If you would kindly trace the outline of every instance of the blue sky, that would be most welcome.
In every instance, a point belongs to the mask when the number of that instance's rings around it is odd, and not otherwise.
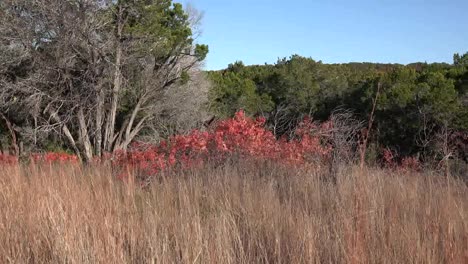
[[[206,69],[220,69],[237,60],[241,60],[248,65],[255,64],[274,63],[279,58],[297,54],[330,63],[358,62],[407,63],[419,61],[436,62],[452,62],[453,52],[463,53],[468,51],[468,0],[363,0],[359,1],[347,0],[291,0],[188,0],[194,7],[205,13],[202,29],[203,33],[198,42],[210,45],[210,51],[206,63]]]

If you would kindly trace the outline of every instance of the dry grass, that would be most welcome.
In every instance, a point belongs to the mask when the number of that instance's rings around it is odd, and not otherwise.
[[[165,178],[145,190],[115,180],[107,168],[82,169],[76,168],[0,168],[0,263],[468,263],[468,187],[460,181],[425,175],[396,175],[380,170],[370,170],[363,174],[352,168],[346,168],[335,183],[318,179],[317,173],[288,170],[269,165],[263,166],[244,163],[216,168],[207,168]]]

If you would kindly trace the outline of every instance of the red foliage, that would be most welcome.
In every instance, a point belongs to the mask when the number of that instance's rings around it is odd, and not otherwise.
[[[16,165],[18,163],[18,159],[17,156],[5,154],[0,154],[0,164],[3,165]]]
[[[76,155],[68,154],[64,153],[48,152],[42,154],[34,153],[30,155],[30,161],[36,164],[63,164],[67,163],[68,164],[72,163],[75,164],[79,163],[79,160]],[[0,154],[0,165],[16,165],[20,162],[16,155]]]
[[[221,162],[231,155],[235,155],[246,158],[269,160],[290,165],[310,164],[328,158],[332,147],[328,142],[327,132],[333,125],[329,122],[318,125],[309,118],[305,118],[299,125],[292,139],[276,139],[272,132],[265,128],[266,118],[253,119],[245,116],[244,111],[238,111],[234,118],[221,121],[212,130],[203,132],[195,130],[187,135],[176,135],[156,145],[151,145],[139,142],[134,143],[129,151],[117,151],[113,157],[106,155],[102,159],[107,160],[111,159],[115,169],[119,168],[125,171],[130,170],[137,170],[141,175],[151,176],[170,168],[191,168],[202,164],[208,161]],[[40,164],[61,163],[78,163],[79,161],[76,155],[49,152],[42,154],[32,154],[30,158],[31,162]],[[0,164],[15,164],[19,161],[15,156],[0,155]],[[99,162],[102,158],[97,158],[94,162]]]
[[[383,151],[382,155],[383,165],[388,168],[395,169],[395,170],[404,172],[419,171],[421,168],[421,164],[418,158],[414,157],[405,157],[401,158],[400,162],[397,161],[397,158],[398,154],[387,148],[386,147]]]
[[[319,125],[306,117],[298,126],[292,138],[286,138],[276,139],[272,132],[265,128],[266,118],[253,119],[245,116],[244,111],[238,111],[234,118],[221,121],[211,130],[203,132],[195,130],[187,135],[176,135],[156,145],[152,145],[139,142],[133,143],[129,152],[119,151],[112,155],[107,153],[101,158],[97,158],[93,161],[97,163],[103,160],[111,160],[114,168],[121,169],[125,172],[130,170],[137,170],[140,175],[151,176],[168,169],[177,168],[192,168],[203,164],[208,161],[221,162],[231,155],[253,159],[268,160],[288,165],[318,164],[328,158],[332,150],[329,141],[329,133],[334,125],[330,122],[326,122]],[[418,158],[407,157],[398,162],[396,153],[387,148],[383,150],[383,164],[389,168],[406,171],[417,171],[421,167]],[[69,154],[49,152],[42,154],[31,154],[30,161],[37,164],[79,164],[78,156]],[[15,165],[19,162],[17,156],[7,155],[0,155],[0,165]],[[120,176],[125,176],[124,172]]]
[[[395,155],[394,155],[393,151],[388,148],[385,148],[383,151],[382,155],[383,163],[385,167],[394,168],[396,165],[395,159]]]
[[[321,126],[317,126],[310,119],[306,119],[299,125],[294,138],[290,140],[284,138],[277,140],[271,131],[265,128],[266,119],[262,118],[253,119],[246,117],[243,111],[239,111],[234,118],[222,121],[211,131],[207,132],[193,131],[187,135],[177,135],[157,145],[147,145],[140,143],[134,144],[128,153],[119,152],[114,161],[117,165],[138,170],[147,175],[153,175],[167,168],[182,167],[192,167],[202,164],[208,160],[221,161],[229,154],[234,154],[244,157],[276,161],[281,163],[298,165],[327,158],[331,150],[331,146],[326,143],[325,133],[311,133],[328,129],[331,123],[325,123]]]
[[[42,163],[53,164],[60,163],[58,164],[67,163],[78,163],[79,161],[78,157],[75,155],[64,153],[50,152],[46,152],[48,153],[40,154],[31,154],[31,161],[35,163],[42,164]]]

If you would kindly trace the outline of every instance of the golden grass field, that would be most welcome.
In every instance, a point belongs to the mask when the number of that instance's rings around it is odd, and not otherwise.
[[[468,263],[468,187],[464,181],[428,174],[403,174],[377,169],[367,169],[363,172],[353,167],[344,168],[335,182],[321,179],[319,171],[282,168],[278,166],[245,162],[231,163],[219,167],[203,168],[181,173],[168,173],[144,189],[140,188],[131,180],[125,183],[116,179],[107,166],[84,168],[70,166],[54,167],[0,167],[0,263]]]

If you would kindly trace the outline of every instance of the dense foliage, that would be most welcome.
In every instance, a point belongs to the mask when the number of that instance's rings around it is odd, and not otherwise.
[[[458,142],[458,146],[452,146],[455,154],[466,161],[468,118],[468,53],[462,56],[455,54],[453,65],[441,63],[416,63],[408,65],[360,63],[338,64],[325,64],[319,61],[295,55],[287,59],[281,59],[275,65],[246,66],[239,62],[229,65],[227,69],[221,71],[209,72],[214,84],[211,92],[212,110],[221,116],[230,116],[239,108],[244,108],[249,116],[267,116],[269,127],[275,127],[275,134],[279,136],[290,131],[304,115],[310,115],[319,120],[327,120],[335,108],[352,109],[358,118],[367,122],[377,91],[377,86],[381,87],[376,107],[375,118],[375,133],[371,134],[371,140],[376,151],[382,154],[382,149],[389,148],[403,156],[419,154],[423,159],[434,159],[437,154],[437,139],[442,131],[448,131],[453,140]]]

